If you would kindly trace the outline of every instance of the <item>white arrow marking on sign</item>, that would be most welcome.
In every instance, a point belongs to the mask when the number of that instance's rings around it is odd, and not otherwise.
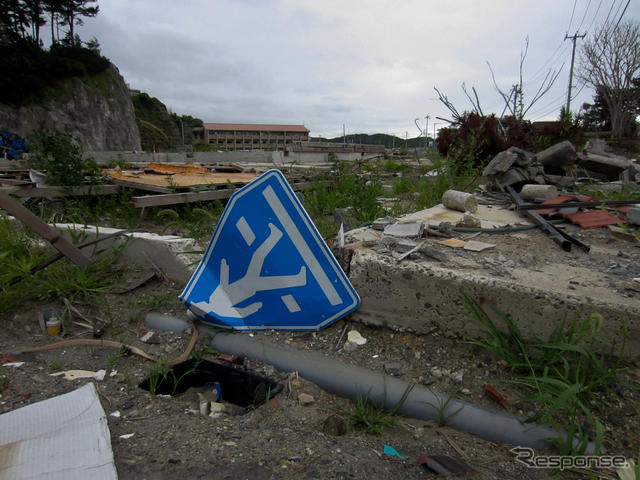
[[[334,306],[342,303],[343,301],[303,238],[301,234],[271,186],[267,186],[263,191],[263,195],[295,246],[310,270],[331,305]]]
[[[245,307],[237,308],[233,306],[252,297],[259,291],[263,291],[297,287],[306,285],[306,267],[302,266],[298,274],[277,276],[261,276],[260,274],[266,257],[282,237],[283,233],[271,223],[269,223],[270,233],[268,237],[254,252],[245,275],[233,283],[229,283],[229,266],[225,258],[221,258],[220,271],[220,282],[211,295],[208,302],[198,302],[193,305],[205,312],[214,313],[227,317],[244,318],[258,311],[262,306],[262,302],[255,302]]]

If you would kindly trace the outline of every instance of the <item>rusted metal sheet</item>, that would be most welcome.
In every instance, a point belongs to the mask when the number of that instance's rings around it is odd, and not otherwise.
[[[60,233],[48,224],[42,221],[24,206],[4,192],[0,192],[0,207],[20,220],[26,226],[34,232],[52,244],[58,250],[78,266],[88,266],[92,261],[89,259]]]

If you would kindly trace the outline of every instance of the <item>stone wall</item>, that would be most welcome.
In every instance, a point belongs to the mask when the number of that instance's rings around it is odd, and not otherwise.
[[[116,67],[112,65],[109,69],[86,82],[76,78],[63,81],[58,86],[55,99],[44,105],[38,105],[15,107],[0,104],[0,130],[17,134],[29,141],[31,133],[36,130],[47,131],[58,130],[70,134],[78,139],[85,151],[121,150],[140,150],[140,136],[135,120],[135,114],[127,86]]]

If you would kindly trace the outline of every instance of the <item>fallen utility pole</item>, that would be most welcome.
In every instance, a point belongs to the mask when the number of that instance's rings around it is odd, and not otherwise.
[[[82,267],[87,266],[91,264],[91,260],[88,258],[59,232],[49,225],[41,220],[28,209],[5,193],[0,191],[0,207],[20,220],[26,226],[35,233],[49,242],[60,252],[68,258],[75,264]]]
[[[547,204],[543,203],[539,204],[525,204],[516,206],[516,210],[542,210],[560,208],[588,207],[613,206],[621,206],[639,204],[640,206],[640,199],[634,200],[623,200],[601,201],[587,201],[583,202],[577,201],[573,201],[562,203],[557,203]]]
[[[588,253],[590,251],[590,247],[564,232],[556,228],[539,214],[532,210],[524,210],[533,221],[540,226],[542,230],[549,235],[551,239],[559,245],[566,251],[571,251],[571,245],[572,243],[580,247]],[[525,204],[523,200],[515,190],[510,186],[506,186],[507,190],[518,208]]]

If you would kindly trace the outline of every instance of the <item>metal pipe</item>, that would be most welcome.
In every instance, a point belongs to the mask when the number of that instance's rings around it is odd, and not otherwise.
[[[547,427],[526,423],[514,416],[482,408],[465,401],[436,392],[421,385],[417,385],[385,374],[346,364],[314,352],[303,351],[267,342],[242,334],[233,334],[217,332],[207,326],[199,326],[200,330],[211,335],[208,344],[220,352],[235,355],[244,355],[270,364],[282,371],[297,371],[299,375],[332,393],[355,400],[359,397],[365,397],[376,404],[390,410],[401,404],[397,412],[402,415],[425,420],[443,419],[447,425],[479,436],[487,440],[534,448],[549,448],[552,440],[567,435]],[[593,443],[586,449],[593,452]]]

